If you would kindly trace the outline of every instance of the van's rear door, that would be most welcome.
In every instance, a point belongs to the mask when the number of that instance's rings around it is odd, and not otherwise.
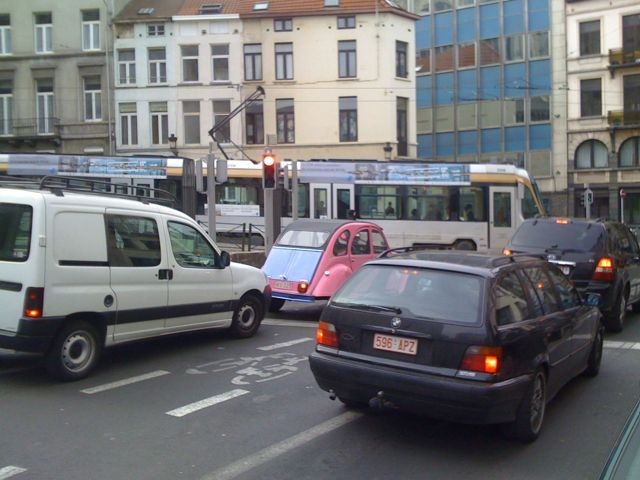
[[[39,240],[40,235],[44,236],[44,232],[40,227],[44,228],[43,219],[44,204],[41,195],[26,191],[8,190],[2,190],[0,198],[0,303],[2,310],[0,317],[0,330],[16,332],[23,313],[25,293],[28,287],[43,287],[44,271],[43,261],[44,249],[39,247]]]

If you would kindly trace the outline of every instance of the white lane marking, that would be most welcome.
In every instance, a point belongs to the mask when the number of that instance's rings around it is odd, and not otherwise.
[[[613,341],[606,340],[604,343],[604,348],[616,349],[631,350],[631,349],[636,350],[640,350],[640,342],[625,342]]]
[[[302,321],[288,320],[270,319],[266,319],[261,323],[265,325],[280,326],[284,326],[303,327],[317,329],[318,323],[317,321]]]
[[[22,473],[26,472],[27,470],[23,468],[15,466],[9,466],[1,468],[0,469],[0,480],[4,480],[19,474]]]
[[[182,407],[166,412],[166,414],[176,417],[182,417],[189,414],[214,405],[234,398],[243,395],[250,393],[249,391],[241,389],[236,389],[225,393],[204,399]]]
[[[274,350],[279,348],[288,347],[293,345],[310,341],[314,340],[311,338],[302,338],[298,339],[285,342],[275,344],[267,346],[260,347],[256,348],[259,350],[266,351]]]
[[[102,392],[108,390],[117,388],[139,382],[166,375],[170,373],[169,371],[159,370],[113,382],[94,387],[89,388],[81,390],[82,393],[89,394],[93,394]]]
[[[251,455],[245,457],[227,466],[203,476],[200,480],[231,480],[277,457],[305,444],[310,442],[316,438],[343,426],[361,417],[364,414],[357,412],[349,411],[282,441],[272,445]]]

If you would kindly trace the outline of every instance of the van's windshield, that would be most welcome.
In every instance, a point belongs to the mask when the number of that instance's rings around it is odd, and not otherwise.
[[[0,261],[17,262],[23,262],[28,260],[31,240],[32,216],[32,206],[8,203],[0,203],[0,237]]]

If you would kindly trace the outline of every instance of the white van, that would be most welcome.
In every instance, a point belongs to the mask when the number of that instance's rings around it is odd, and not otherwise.
[[[195,221],[181,212],[162,206],[105,194],[75,193],[61,189],[0,188],[0,348],[45,354],[47,370],[57,377],[68,381],[86,377],[96,364],[103,347],[167,334],[213,328],[227,329],[236,337],[249,337],[257,331],[270,301],[270,289],[263,271],[250,266],[230,262],[229,254],[221,250]]]

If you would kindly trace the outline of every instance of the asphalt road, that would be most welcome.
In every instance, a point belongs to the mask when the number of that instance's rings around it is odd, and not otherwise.
[[[640,393],[640,316],[631,319],[622,334],[607,335],[601,374],[594,379],[579,378],[571,382],[549,405],[543,431],[537,442],[526,446],[503,439],[497,427],[457,425],[397,412],[374,413],[348,410],[316,386],[305,358],[312,349],[319,306],[286,307],[281,314],[271,315],[254,338],[234,341],[219,333],[181,336],[108,349],[96,372],[86,380],[62,384],[47,377],[38,358],[0,351],[0,480],[53,479],[201,479],[211,480],[244,479],[455,479],[478,478],[505,479],[597,479],[617,436]]]

